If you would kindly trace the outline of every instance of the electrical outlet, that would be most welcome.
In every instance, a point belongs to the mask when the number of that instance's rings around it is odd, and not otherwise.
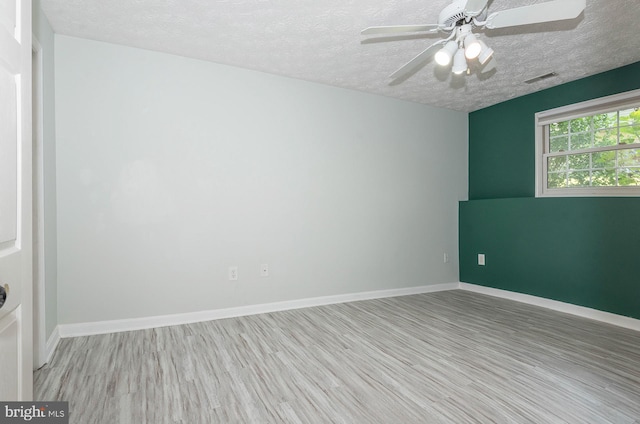
[[[230,266],[228,270],[228,279],[231,281],[237,281],[238,279],[238,267],[236,266]]]
[[[268,277],[269,275],[269,269],[268,264],[262,264],[260,268],[260,276],[263,277]]]
[[[446,253],[444,253],[443,260],[444,263],[449,263],[449,255]]]
[[[478,265],[483,266],[485,266],[485,254],[478,254]]]

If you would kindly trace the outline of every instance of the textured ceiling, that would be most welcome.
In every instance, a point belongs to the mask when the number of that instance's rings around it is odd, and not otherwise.
[[[454,78],[449,71],[442,72],[433,61],[401,83],[390,85],[389,75],[443,35],[441,34],[404,37],[386,42],[364,42],[359,32],[367,26],[427,23],[435,23],[442,8],[450,4],[449,0],[128,0],[42,0],[42,7],[56,33],[165,52],[235,66],[467,112],[476,110],[515,97],[635,62],[640,61],[640,39],[636,25],[640,22],[640,0],[588,0],[585,12],[575,20],[504,29],[479,31],[480,37],[495,50],[497,69],[481,76],[474,74]],[[545,0],[494,0],[489,3],[489,12],[542,2]],[[553,71],[559,76],[532,84],[523,81]]]

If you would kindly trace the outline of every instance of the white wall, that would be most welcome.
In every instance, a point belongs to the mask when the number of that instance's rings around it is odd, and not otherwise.
[[[43,51],[43,154],[44,168],[43,172],[44,186],[44,224],[45,300],[45,329],[47,338],[51,335],[58,323],[57,288],[57,247],[56,186],[55,103],[54,56],[54,33],[46,17],[42,11],[39,0],[34,0],[33,5],[33,31]]]
[[[59,273],[59,319],[62,324],[180,313],[321,296],[458,281],[457,242],[457,202],[467,196],[467,114],[149,51],[56,35],[56,80]],[[239,281],[227,281],[227,267],[239,265]],[[271,277],[259,278],[259,264],[269,263]],[[449,253],[453,261],[443,264],[444,251]]]

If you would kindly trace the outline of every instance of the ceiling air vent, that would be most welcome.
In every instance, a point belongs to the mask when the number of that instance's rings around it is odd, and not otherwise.
[[[556,72],[552,72],[539,76],[535,77],[525,81],[525,83],[529,84],[537,82],[550,78],[554,77],[558,75]]]

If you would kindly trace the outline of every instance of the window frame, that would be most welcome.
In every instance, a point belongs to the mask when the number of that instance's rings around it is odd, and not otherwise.
[[[599,114],[612,112],[634,107],[640,107],[640,89],[573,104],[535,113],[535,183],[536,197],[587,197],[596,196],[611,197],[640,196],[640,186],[625,187],[613,186],[595,187],[547,188],[547,162],[545,158],[550,140],[549,128],[550,124]],[[640,147],[640,143],[635,143],[631,145],[618,145],[599,148],[592,148],[572,151],[571,153],[576,154],[588,152],[609,151],[628,149],[632,146]]]

